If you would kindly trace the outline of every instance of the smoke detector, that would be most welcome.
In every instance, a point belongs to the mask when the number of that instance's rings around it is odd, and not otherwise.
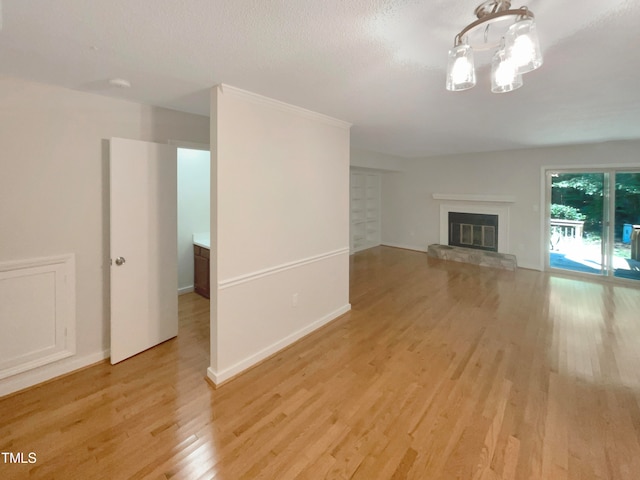
[[[128,80],[120,78],[114,78],[109,80],[109,84],[112,86],[119,88],[130,88],[131,84]]]

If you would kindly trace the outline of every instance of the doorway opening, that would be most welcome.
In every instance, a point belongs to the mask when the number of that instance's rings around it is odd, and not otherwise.
[[[200,293],[209,292],[209,253],[211,248],[210,229],[210,150],[178,147],[177,152],[177,172],[178,230],[177,234],[178,242],[178,294],[190,293],[195,290]],[[202,280],[196,281],[196,277]]]

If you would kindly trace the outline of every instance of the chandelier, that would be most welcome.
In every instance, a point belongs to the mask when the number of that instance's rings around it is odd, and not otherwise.
[[[448,91],[463,91],[476,85],[476,75],[474,63],[474,51],[490,51],[496,49],[492,59],[491,80],[491,91],[495,93],[511,92],[523,85],[522,75],[540,67],[543,61],[536,30],[533,13],[525,7],[511,10],[511,0],[488,0],[479,5],[474,11],[478,19],[467,26],[456,35],[453,48],[449,52],[446,85]]]

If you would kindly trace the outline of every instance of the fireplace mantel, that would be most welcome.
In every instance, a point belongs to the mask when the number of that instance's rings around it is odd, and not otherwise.
[[[451,194],[433,193],[432,197],[437,200],[459,201],[470,202],[478,202],[501,203],[515,203],[515,197],[507,195],[493,195],[471,194]]]

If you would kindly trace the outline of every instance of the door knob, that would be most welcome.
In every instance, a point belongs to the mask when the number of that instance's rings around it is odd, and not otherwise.
[[[123,265],[125,262],[126,261],[124,257],[118,257],[115,261],[116,265],[119,266]]]

